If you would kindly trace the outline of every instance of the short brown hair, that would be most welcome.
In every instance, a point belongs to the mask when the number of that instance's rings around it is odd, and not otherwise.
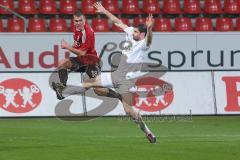
[[[80,17],[85,15],[80,11],[76,11],[73,15],[77,17]]]
[[[135,26],[139,31],[140,33],[144,33],[146,37],[147,29],[145,25],[146,24],[140,24],[136,26]]]

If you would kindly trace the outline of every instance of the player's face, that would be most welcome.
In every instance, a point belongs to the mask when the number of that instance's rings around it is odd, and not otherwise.
[[[136,28],[134,28],[133,37],[134,40],[139,41],[140,37],[140,31]]]
[[[75,16],[73,17],[74,25],[77,31],[79,31],[83,29],[85,22],[85,17],[84,16],[80,16],[80,17]]]
[[[140,33],[139,29],[138,28],[134,28],[133,37],[134,40],[137,41],[142,40],[144,37],[144,33]]]

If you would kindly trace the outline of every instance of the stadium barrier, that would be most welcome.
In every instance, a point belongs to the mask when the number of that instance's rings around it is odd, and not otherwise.
[[[148,53],[146,61],[155,63],[157,65],[152,67],[151,72],[167,72],[160,79],[173,85],[173,91],[162,96],[144,99],[137,98],[135,108],[145,115],[188,115],[186,114],[199,115],[240,114],[240,104],[239,100],[240,92],[240,72],[239,55],[240,51],[238,43],[240,39],[240,34],[231,32],[221,33],[211,32],[198,33],[192,32],[190,33],[155,33],[152,46]],[[72,34],[66,33],[28,33],[24,34],[14,33],[2,33],[0,42],[0,117],[19,117],[60,116],[88,115],[92,116],[100,114],[110,116],[125,115],[123,108],[118,100],[95,96],[90,89],[84,96],[78,95],[69,98],[73,103],[67,112],[63,108],[59,110],[59,105],[69,104],[69,100],[60,104],[49,85],[49,80],[59,60],[71,54],[60,48],[60,42],[62,38],[72,44]],[[116,65],[112,60],[114,56],[120,53],[123,46],[124,34],[112,33],[96,33],[96,48],[102,59],[102,72],[108,72],[112,69],[116,69]],[[82,80],[81,74],[77,73],[70,74],[69,83],[75,84]],[[167,67],[166,71],[156,69],[162,64]],[[154,89],[149,89],[148,94],[153,94]]]

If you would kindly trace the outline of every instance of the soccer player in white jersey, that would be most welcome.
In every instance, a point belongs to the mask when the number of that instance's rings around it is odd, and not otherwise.
[[[124,30],[127,34],[126,39],[127,43],[129,46],[125,48],[122,52],[122,56],[117,70],[111,73],[102,73],[95,78],[84,82],[78,85],[70,86],[72,85],[67,85],[66,89],[61,93],[64,97],[85,92],[89,88],[105,87],[109,88],[113,87],[116,88],[117,92],[121,94],[123,106],[126,114],[130,115],[134,122],[138,124],[143,132],[145,133],[150,143],[156,143],[156,136],[152,133],[143,120],[140,114],[132,108],[133,98],[133,94],[130,90],[134,87],[137,77],[143,75],[140,71],[142,66],[140,65],[144,63],[144,58],[147,54],[146,52],[149,48],[151,44],[152,40],[152,29],[154,21],[152,15],[147,18],[145,26],[144,24],[134,27],[129,27],[125,24],[119,19],[104,8],[98,1],[94,5],[98,13],[104,14],[117,26]]]

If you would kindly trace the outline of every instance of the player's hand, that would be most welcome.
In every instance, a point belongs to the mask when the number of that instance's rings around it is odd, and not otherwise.
[[[154,20],[152,14],[149,14],[149,15],[146,20],[146,24],[147,28],[152,28],[154,24]]]
[[[94,7],[96,8],[96,12],[99,13],[105,13],[106,11],[106,10],[102,5],[100,2],[96,2],[95,4],[94,2]]]
[[[62,49],[66,49],[70,46],[69,45],[65,40],[62,40],[61,43],[61,47]]]

